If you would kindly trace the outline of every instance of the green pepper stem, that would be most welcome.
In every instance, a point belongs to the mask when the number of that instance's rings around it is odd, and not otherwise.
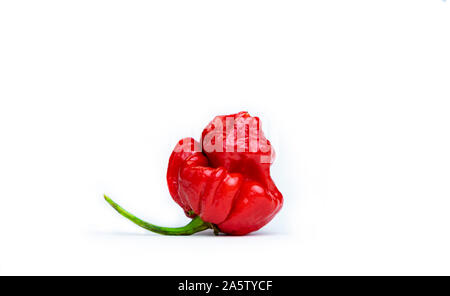
[[[205,230],[211,227],[210,223],[205,222],[198,216],[193,219],[190,223],[183,227],[174,228],[164,227],[157,226],[144,221],[136,217],[130,213],[125,210],[112,200],[108,196],[104,195],[105,200],[118,212],[123,216],[131,221],[137,225],[143,228],[156,233],[166,235],[191,235],[198,232]]]

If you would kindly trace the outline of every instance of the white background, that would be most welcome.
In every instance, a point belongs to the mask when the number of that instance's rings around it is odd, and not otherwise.
[[[0,11],[0,275],[387,275],[450,274],[450,16],[449,3],[438,0],[314,1],[1,1]],[[165,178],[167,162],[174,144],[183,136],[199,137],[204,126],[215,116],[244,110],[261,117],[265,131],[278,153],[271,174],[285,198],[284,208],[268,226],[248,237],[215,237],[209,232],[189,237],[164,237],[144,231],[118,215],[101,198],[105,192],[134,214],[162,226],[181,226],[189,221],[168,194]]]

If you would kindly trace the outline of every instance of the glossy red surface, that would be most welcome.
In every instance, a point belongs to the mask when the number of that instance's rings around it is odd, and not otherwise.
[[[282,207],[283,198],[270,176],[270,166],[274,159],[274,153],[270,143],[266,139],[260,128],[259,118],[250,116],[247,112],[241,112],[236,114],[224,116],[217,116],[203,131],[201,144],[191,138],[180,140],[170,158],[167,175],[168,186],[173,199],[181,206],[189,217],[200,216],[203,221],[215,224],[221,232],[234,235],[244,235],[259,229],[268,223]],[[203,152],[199,151],[201,146]]]

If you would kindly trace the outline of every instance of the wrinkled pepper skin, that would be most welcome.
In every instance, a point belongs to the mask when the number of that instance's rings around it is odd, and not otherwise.
[[[167,175],[168,186],[172,197],[184,210],[189,217],[199,215],[202,220],[214,224],[222,232],[234,235],[244,235],[259,229],[268,223],[282,207],[283,198],[270,176],[270,163],[261,163],[261,155],[273,160],[273,150],[268,147],[262,152],[259,148],[254,152],[249,152],[249,143],[245,145],[245,152],[227,152],[224,148],[222,152],[208,151],[198,152],[200,143],[191,138],[180,140],[170,158]],[[241,118],[250,117],[246,111],[237,114],[216,117],[205,129],[202,134],[202,144],[206,135],[211,134],[212,126],[219,121],[225,126],[226,117]],[[227,143],[228,133],[214,134],[212,138],[223,137],[222,143]],[[236,137],[233,142],[251,143],[249,139],[240,139]],[[266,145],[271,145],[265,138],[260,143]],[[264,136],[260,130],[259,135],[259,140]],[[246,133],[245,137],[252,137],[251,133]],[[259,118],[255,118],[259,122]]]
[[[246,111],[235,114],[215,117],[203,131],[200,143],[192,138],[186,138],[179,141],[170,157],[167,172],[167,181],[170,194],[176,203],[181,206],[187,216],[193,219],[187,226],[178,228],[170,228],[160,227],[143,221],[127,212],[105,195],[105,198],[118,212],[138,225],[151,231],[162,234],[175,235],[187,235],[210,228],[216,233],[220,232],[232,235],[244,235],[258,230],[270,222],[281,209],[283,202],[283,197],[275,185],[270,175],[270,168],[275,155],[270,143],[265,137],[260,127],[260,121],[258,117],[251,117]]]

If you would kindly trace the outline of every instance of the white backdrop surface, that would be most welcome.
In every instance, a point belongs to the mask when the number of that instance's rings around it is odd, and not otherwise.
[[[437,0],[320,1],[1,1],[0,6],[0,275],[349,275],[450,274],[450,136],[450,4]],[[199,137],[204,126],[215,116],[244,110],[261,117],[265,131],[278,153],[271,174],[286,200],[282,212],[266,227],[249,237],[214,237],[210,232],[188,237],[164,237],[144,231],[118,215],[101,199],[104,192],[137,216],[160,225],[179,226],[189,221],[168,194],[165,177],[168,158],[176,142],[184,136]]]

